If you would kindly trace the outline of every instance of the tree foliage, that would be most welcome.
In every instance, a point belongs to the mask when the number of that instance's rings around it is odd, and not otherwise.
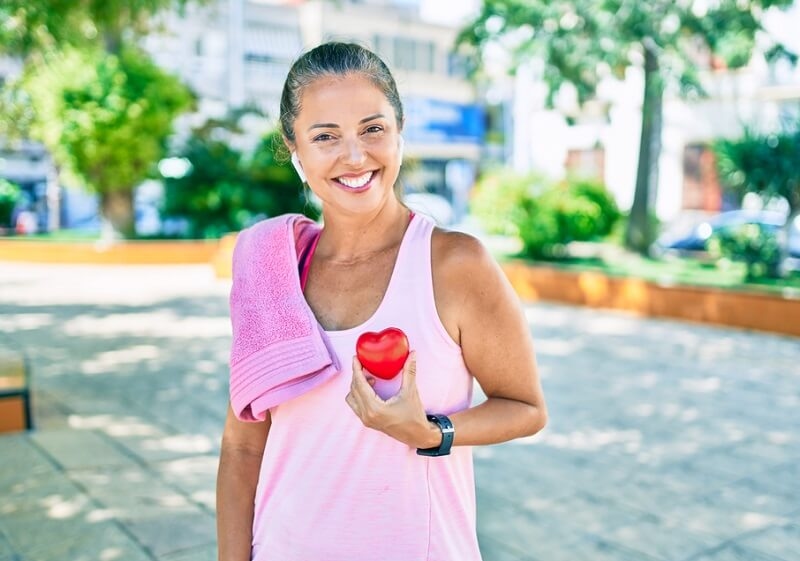
[[[789,215],[782,231],[778,235],[757,224],[748,224],[720,238],[717,243],[720,255],[746,262],[748,279],[763,276],[778,277],[782,272],[779,265],[788,254],[791,229],[796,217],[800,215],[800,122],[792,128],[775,133],[759,133],[747,127],[742,138],[718,140],[714,145],[718,171],[724,187],[731,190],[740,197],[752,192],[766,201],[784,199],[789,207]]]
[[[101,211],[116,231],[131,236],[133,226],[132,190],[144,177],[161,156],[174,117],[189,107],[191,97],[183,85],[157,68],[144,53],[133,46],[137,37],[148,30],[154,15],[163,10],[184,8],[189,2],[203,3],[209,0],[3,0],[0,4],[0,54],[20,57],[26,66],[23,79],[12,80],[0,89],[0,134],[10,141],[27,137],[42,141],[51,152],[65,179],[85,186],[101,195]]]
[[[621,216],[613,196],[604,185],[595,181],[581,178],[571,178],[557,183],[535,174],[520,175],[504,170],[496,170],[485,174],[479,181],[471,203],[471,210],[481,222],[488,232],[516,236],[522,241],[523,251],[528,256],[539,259],[559,259],[567,256],[567,246],[570,242],[595,240],[608,236]]]
[[[197,238],[216,238],[228,232],[240,230],[260,218],[291,212],[305,213],[313,218],[318,216],[317,208],[306,202],[303,186],[288,161],[288,157],[280,158],[282,143],[279,133],[273,132],[263,137],[252,151],[243,152],[233,147],[236,143],[230,141],[231,137],[239,133],[238,114],[229,119],[209,121],[194,130],[177,155],[191,162],[190,172],[182,177],[165,179],[165,202],[163,211],[165,215],[187,219],[189,227],[188,235]]]
[[[786,130],[776,133],[764,134],[758,133],[748,128],[740,139],[720,139],[713,145],[720,177],[725,187],[731,189],[740,197],[747,193],[754,193],[766,200],[778,198],[787,200],[792,215],[800,213],[800,125],[793,130]]]
[[[22,195],[21,190],[18,185],[0,177],[0,228],[5,227],[12,227],[12,215],[14,210]]]
[[[575,86],[580,103],[592,98],[602,80],[608,77],[622,78],[629,66],[643,67],[645,74],[643,120],[636,188],[626,241],[634,249],[644,252],[652,239],[648,216],[658,178],[657,165],[660,146],[662,99],[666,87],[672,87],[686,95],[703,94],[702,81],[696,69],[703,66],[736,68],[746,65],[751,57],[757,34],[761,29],[760,16],[765,8],[789,6],[793,0],[721,0],[714,2],[658,0],[639,2],[628,0],[484,0],[480,14],[459,35],[459,44],[481,60],[488,51],[499,46],[510,53],[512,68],[530,59],[538,59],[544,62],[542,77],[549,87],[549,102],[565,83]],[[786,53],[785,49],[775,48],[771,54]]]
[[[184,8],[191,0],[3,0],[0,4],[0,53],[27,56],[49,51],[62,46],[82,47],[98,45],[110,37],[119,39],[127,32],[134,33],[146,31],[152,16],[163,10]]]
[[[174,118],[191,106],[193,99],[187,88],[176,78],[157,67],[143,51],[131,46],[125,46],[117,57],[100,49],[66,50],[49,54],[44,63],[30,66],[21,84],[30,97],[37,116],[31,130],[33,137],[43,142],[60,166],[63,178],[75,185],[81,185],[101,196],[101,203],[115,229],[127,235],[132,234],[132,215],[126,216],[134,187],[152,173],[154,164],[164,155]],[[116,203],[117,213],[108,205],[113,199]]]

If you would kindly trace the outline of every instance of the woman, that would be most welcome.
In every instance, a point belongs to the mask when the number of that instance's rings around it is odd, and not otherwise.
[[[480,559],[475,529],[475,504],[471,446],[502,442],[539,432],[547,420],[529,329],[516,296],[499,267],[479,242],[466,234],[444,231],[405,207],[394,193],[402,158],[403,110],[393,77],[379,57],[357,45],[328,42],[308,52],[292,65],[281,98],[281,131],[300,175],[321,201],[324,224],[307,263],[304,297],[342,366],[339,375],[266,411],[264,422],[245,422],[230,408],[223,435],[217,489],[219,560],[230,561],[469,561]],[[357,336],[393,326],[405,331],[412,349],[399,376],[389,381],[372,377],[355,356]],[[488,399],[471,407],[473,379],[479,383]]]

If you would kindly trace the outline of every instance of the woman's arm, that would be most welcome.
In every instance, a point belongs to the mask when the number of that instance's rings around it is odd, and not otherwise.
[[[434,285],[441,317],[460,345],[466,366],[478,382],[488,399],[480,405],[452,415],[451,419],[456,429],[454,445],[478,445],[498,443],[537,433],[545,426],[547,419],[545,400],[538,375],[532,337],[519,298],[502,270],[483,245],[473,237],[458,232],[439,233],[438,243],[434,244]]]
[[[547,412],[537,370],[531,335],[517,296],[498,264],[478,240],[461,233],[437,232],[433,245],[433,273],[437,310],[448,332],[461,347],[465,364],[481,386],[488,399],[482,404],[449,416],[455,428],[454,445],[474,445],[493,444],[536,433],[546,425]],[[414,448],[431,448],[439,445],[442,437],[439,428],[428,421],[416,387],[416,366],[413,352],[404,367],[401,387],[397,395],[384,401],[375,394],[357,358],[353,356],[353,380],[346,401],[365,426],[381,431]]]
[[[219,561],[250,561],[251,557],[252,531],[255,495],[262,457],[271,422],[269,414],[264,422],[252,423],[239,421],[229,406],[223,434],[217,478],[216,495],[218,554]]]

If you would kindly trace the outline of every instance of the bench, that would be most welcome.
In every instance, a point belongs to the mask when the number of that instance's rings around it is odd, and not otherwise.
[[[0,339],[0,433],[32,429],[32,419],[30,405],[30,397],[27,361],[23,353],[12,349],[6,346],[7,341]]]

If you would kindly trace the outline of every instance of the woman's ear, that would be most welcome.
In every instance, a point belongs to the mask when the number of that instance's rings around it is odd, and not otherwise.
[[[398,139],[398,158],[400,162],[401,166],[403,162],[404,146],[404,139],[402,135],[400,135]]]

